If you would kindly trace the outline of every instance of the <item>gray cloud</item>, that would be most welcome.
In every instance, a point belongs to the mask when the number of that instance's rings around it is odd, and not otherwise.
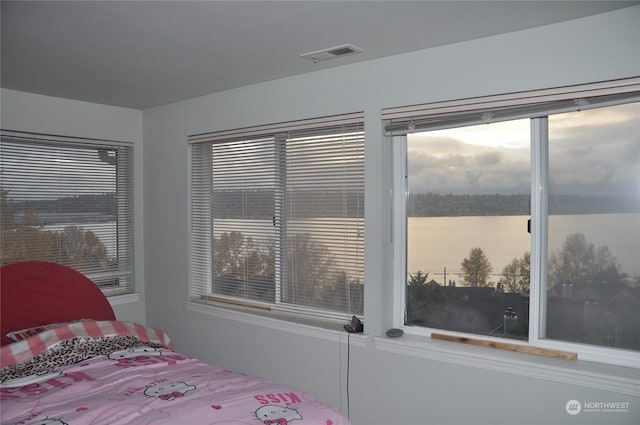
[[[431,139],[424,138],[409,142],[408,168],[409,168],[411,191],[460,194],[499,193],[509,194],[514,193],[527,193],[529,189],[529,176],[528,147],[518,149],[466,144],[462,141],[446,137],[442,138],[435,137]]]
[[[530,189],[530,157],[528,120],[522,120],[525,125],[515,125],[519,122],[493,124],[409,135],[409,156],[410,190],[418,192],[453,193],[457,194],[504,193],[528,193]],[[549,136],[550,180],[553,193],[592,196],[619,196],[640,195],[640,105],[636,103],[554,116],[549,119]]]

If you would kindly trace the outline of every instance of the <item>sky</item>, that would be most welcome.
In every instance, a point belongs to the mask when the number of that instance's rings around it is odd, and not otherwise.
[[[85,194],[98,194],[115,192],[116,176],[116,166],[100,158],[99,149],[86,147],[66,147],[61,145],[41,144],[29,141],[21,141],[13,143],[10,138],[3,138],[3,144],[0,153],[0,170],[1,174],[0,185],[3,191],[9,191],[9,198],[14,200],[43,199],[55,199],[61,197]],[[110,150],[101,149],[109,156]]]
[[[529,132],[529,124],[528,119],[480,126],[466,127],[415,134],[408,137],[408,160],[410,192],[428,192],[462,194],[502,193],[528,193],[530,189]]]
[[[512,121],[412,134],[408,136],[408,159],[410,191],[461,194],[530,193],[530,121],[525,119]],[[552,193],[588,196],[640,196],[640,103],[636,103],[556,115],[549,118],[549,175]]]

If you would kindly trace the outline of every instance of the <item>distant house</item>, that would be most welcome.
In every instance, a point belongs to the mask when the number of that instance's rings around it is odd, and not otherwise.
[[[548,290],[547,297],[547,338],[558,339],[636,349],[640,347],[640,336],[636,324],[640,322],[640,287],[630,287],[620,282],[615,283],[578,283],[570,285],[556,285]]]
[[[471,287],[441,286],[435,280],[431,280],[423,287],[414,289],[411,297],[412,301],[407,317],[408,323],[421,326],[487,335],[502,335],[503,331],[505,312],[510,308],[513,313],[517,322],[515,333],[527,332],[529,317],[529,298],[516,293],[507,293],[494,287]]]

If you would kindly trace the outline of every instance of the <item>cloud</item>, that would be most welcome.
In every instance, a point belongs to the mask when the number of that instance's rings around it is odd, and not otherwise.
[[[487,167],[492,168],[501,165],[501,159],[504,155],[502,152],[493,151],[480,154],[477,157],[478,167]]]
[[[9,192],[9,197],[15,200],[36,199],[54,199],[59,197],[92,194],[99,194],[116,191],[116,165],[105,162],[99,153],[100,149],[93,147],[80,146],[76,147],[55,145],[28,141],[16,140],[6,137],[2,137],[2,155],[0,155],[0,172],[2,176],[2,189]]]
[[[636,103],[557,115],[549,118],[550,133],[549,154],[550,161],[549,168],[552,192],[566,194],[576,194],[588,196],[640,196],[640,131],[638,121],[640,114],[640,106]]]
[[[462,134],[453,132],[450,134],[441,131],[409,136],[408,151],[408,165],[410,190],[417,192],[451,193],[458,194],[502,193],[507,194],[529,192],[529,173],[528,144],[521,143],[518,147],[511,143],[509,147],[493,144],[481,145],[476,137],[473,144],[459,138]]]
[[[521,120],[412,134],[408,136],[408,152],[409,182],[411,191],[461,194],[526,193],[530,192],[530,120]],[[636,103],[556,115],[549,117],[549,178],[555,193],[584,195],[589,196],[617,195],[621,196],[640,195],[640,104]]]

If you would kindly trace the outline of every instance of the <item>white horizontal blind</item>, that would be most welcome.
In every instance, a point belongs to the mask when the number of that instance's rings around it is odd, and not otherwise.
[[[615,104],[625,99],[636,96],[640,93],[640,78],[630,78],[593,84],[563,87],[535,91],[457,100],[385,109],[382,113],[382,117],[385,122],[385,131],[388,136],[397,135],[404,135],[409,133],[458,127],[526,118],[535,118],[559,113],[583,110]]]
[[[272,126],[239,130],[235,133],[200,135],[191,138],[191,299],[198,301],[225,301],[241,305],[259,306],[269,309],[293,310],[299,313],[324,317],[343,317],[347,314],[362,313],[364,262],[364,135],[361,115],[355,115]]]
[[[247,140],[197,144],[192,146],[191,218],[192,232],[192,267],[195,296],[213,294],[257,301],[274,302],[275,233],[273,224],[275,191],[274,152],[273,138],[266,137]]]
[[[0,264],[34,260],[58,263],[74,268],[98,284],[107,296],[132,292],[134,287],[133,260],[133,156],[132,145],[128,143],[69,138],[3,131],[0,146],[0,207],[2,234]]]

